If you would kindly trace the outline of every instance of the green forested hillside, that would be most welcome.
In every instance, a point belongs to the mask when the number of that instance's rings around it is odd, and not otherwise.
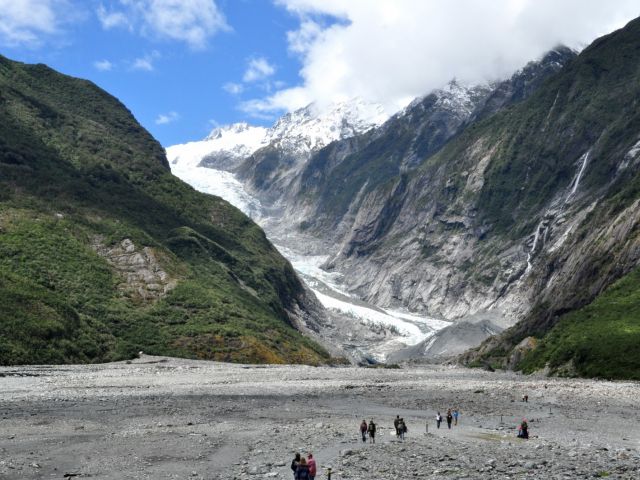
[[[635,270],[611,286],[590,304],[582,308],[564,315],[536,347],[518,366],[526,372],[530,372],[547,367],[554,373],[614,379],[631,379],[640,380],[640,270]]]
[[[328,360],[328,353],[295,330],[288,312],[303,307],[304,290],[289,263],[271,246],[261,229],[239,211],[217,197],[201,194],[171,175],[162,147],[141,127],[119,101],[87,81],[64,76],[42,65],[25,65],[0,57],[0,364],[88,362],[127,358],[139,350],[149,353],[235,361],[319,363]]]

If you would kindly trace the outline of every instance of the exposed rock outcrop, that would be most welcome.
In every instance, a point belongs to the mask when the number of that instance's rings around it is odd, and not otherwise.
[[[150,247],[136,247],[132,240],[127,238],[112,246],[105,246],[103,238],[95,237],[92,246],[97,253],[105,258],[116,271],[122,280],[118,287],[122,292],[134,298],[144,301],[151,301],[159,299],[176,286],[178,280],[171,277],[163,268],[156,252]]]

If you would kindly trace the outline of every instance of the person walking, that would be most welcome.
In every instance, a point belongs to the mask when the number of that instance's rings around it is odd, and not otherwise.
[[[291,470],[293,471],[294,479],[294,480],[297,479],[296,474],[297,469],[301,461],[301,457],[300,453],[296,453],[294,458],[291,463]]]
[[[368,427],[366,420],[363,419],[362,423],[360,425],[360,431],[363,443],[364,442],[366,442],[366,439]]]
[[[310,472],[305,458],[302,457],[294,475],[294,480],[310,480]]]
[[[370,443],[375,443],[376,426],[372,419],[369,423],[368,428],[368,432],[370,440]]]
[[[310,480],[315,480],[316,475],[317,471],[317,467],[316,462],[311,452],[308,453],[308,458],[307,463],[309,470],[309,476]]]
[[[436,419],[437,428],[439,429],[441,424],[442,418],[442,417],[440,413],[441,412],[437,412]]]
[[[399,426],[400,418],[398,414],[395,420],[394,418],[394,425],[396,432],[396,436],[397,438],[400,437],[400,433]]]
[[[456,407],[453,411],[453,413],[454,425],[457,426],[458,424],[459,411]]]
[[[399,435],[401,440],[404,440],[405,434],[407,430],[406,425],[403,418],[400,418],[399,420],[398,427]]]
[[[446,417],[448,428],[451,429],[453,417],[452,414],[451,409],[448,409]]]

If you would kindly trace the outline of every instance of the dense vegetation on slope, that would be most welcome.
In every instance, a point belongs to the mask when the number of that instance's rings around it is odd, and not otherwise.
[[[289,312],[299,309],[305,292],[289,263],[276,252],[262,231],[237,209],[216,197],[201,194],[171,175],[162,147],[140,126],[121,103],[91,83],[61,75],[42,65],[25,65],[0,57],[0,364],[103,361],[130,357],[139,350],[151,353],[235,361],[316,363],[328,360],[327,352],[294,330]]]
[[[526,372],[530,372],[548,367],[555,373],[614,379],[631,379],[640,380],[640,269],[636,269],[609,287],[589,305],[562,316],[556,324],[518,366]]]
[[[537,212],[551,196],[571,182],[581,157],[589,151],[592,160],[584,178],[585,188],[598,188],[607,184],[617,176],[618,165],[624,155],[635,142],[640,131],[640,71],[638,64],[640,57],[640,22],[634,21],[624,29],[601,38],[587,48],[558,75],[552,78],[524,104],[494,118],[489,127],[502,139],[508,139],[501,146],[485,175],[486,181],[478,206],[487,221],[494,222],[504,228]]]

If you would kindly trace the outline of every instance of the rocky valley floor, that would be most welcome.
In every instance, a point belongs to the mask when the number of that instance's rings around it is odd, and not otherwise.
[[[329,466],[335,479],[476,478],[640,478],[640,383],[550,379],[436,366],[379,369],[290,366],[245,366],[144,356],[130,363],[84,366],[0,367],[0,478],[15,479],[80,478],[113,479],[228,479],[293,478],[288,466],[295,452],[313,452],[320,466],[317,478],[326,480]],[[444,413],[449,406],[461,409],[459,426],[435,428],[435,411]],[[363,418],[377,422],[378,432],[375,445],[359,440],[358,426]],[[405,441],[397,441],[392,423],[396,413],[406,418],[408,433]],[[531,440],[516,439],[516,426],[524,416],[529,420]],[[529,403],[520,402],[522,394],[529,394]]]

